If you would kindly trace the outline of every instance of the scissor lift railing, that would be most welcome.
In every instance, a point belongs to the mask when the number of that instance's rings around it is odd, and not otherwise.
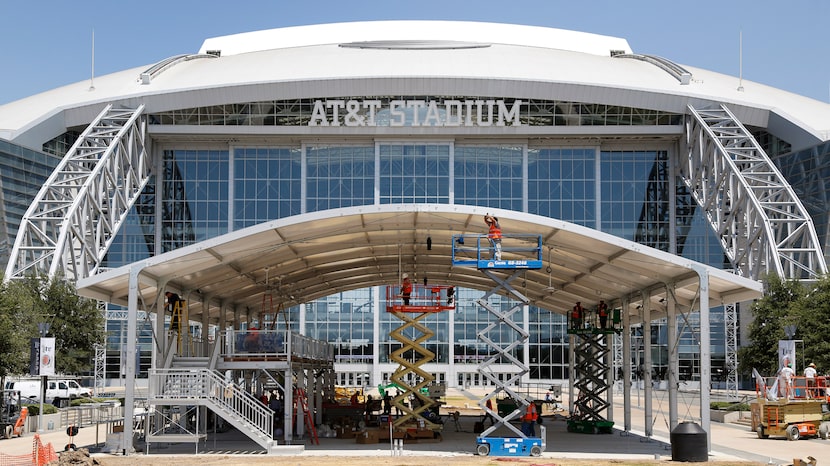
[[[392,402],[395,407],[404,413],[393,422],[393,427],[397,429],[409,424],[423,422],[425,427],[434,431],[441,431],[442,424],[434,422],[426,415],[433,410],[437,402],[425,394],[423,389],[429,386],[435,379],[433,375],[426,371],[421,367],[435,359],[435,353],[422,345],[434,336],[434,331],[422,322],[429,315],[455,309],[454,287],[445,285],[413,285],[409,305],[404,305],[400,295],[400,285],[387,286],[386,297],[386,310],[404,322],[401,326],[390,332],[390,336],[401,343],[401,347],[390,355],[391,359],[400,365],[391,376],[391,381],[404,391],[393,398]],[[404,404],[411,396],[418,400],[417,406]]]
[[[494,350],[492,354],[480,364],[478,370],[481,376],[497,387],[478,402],[482,410],[492,415],[496,422],[480,434],[478,438],[484,438],[502,426],[514,431],[520,438],[528,438],[525,434],[511,424],[510,420],[520,416],[532,400],[528,400],[513,389],[530,368],[513,354],[515,349],[522,346],[527,340],[529,335],[521,326],[521,322],[515,322],[512,316],[521,311],[523,306],[529,304],[529,299],[510,284],[522,275],[525,269],[542,269],[542,240],[540,235],[522,234],[502,236],[502,260],[495,260],[490,258],[492,251],[486,235],[453,235],[453,266],[475,266],[497,284],[476,302],[493,315],[496,319],[478,333],[478,339]],[[502,392],[517,402],[517,409],[503,417],[497,412],[486,407],[487,401],[496,399]],[[503,312],[490,304],[488,298],[503,289],[518,302],[510,308]],[[495,370],[495,365],[506,360],[510,361],[518,370],[505,377],[499,377]],[[511,329],[516,335],[509,344],[503,344],[503,336],[496,341],[489,334],[495,330],[502,332],[507,328]],[[507,272],[507,276],[501,276],[502,272]]]

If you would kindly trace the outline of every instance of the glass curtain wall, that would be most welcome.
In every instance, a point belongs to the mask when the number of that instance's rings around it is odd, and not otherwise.
[[[519,145],[454,145],[450,143],[382,143],[370,145],[320,145],[265,147],[235,147],[229,150],[172,150],[164,152],[163,178],[157,185],[163,198],[156,203],[154,187],[149,187],[111,249],[108,266],[123,265],[153,254],[156,244],[167,251],[259,223],[311,211],[379,203],[451,203],[517,210],[560,219],[634,240],[647,221],[649,227],[668,231],[672,226],[669,220],[668,157],[666,150],[601,151],[594,147],[527,147]],[[390,354],[399,344],[388,336],[401,322],[376,307],[378,288],[367,288],[329,296],[288,310],[292,327],[310,336],[336,343],[338,362],[351,365],[348,380],[364,380],[371,363],[384,364],[383,374],[387,373]],[[437,334],[428,347],[436,353],[436,363],[454,365],[457,384],[479,385],[476,367],[489,351],[477,341],[477,333],[489,323],[490,315],[474,302],[483,293],[472,290],[458,290],[458,307],[452,317],[446,312],[429,317],[428,324]],[[526,348],[517,348],[515,356],[528,359],[533,380],[556,380],[568,377],[566,323],[561,315],[527,306],[530,339]],[[714,247],[719,243],[707,229],[678,230],[688,253],[696,252],[698,241]],[[513,306],[508,298],[493,296],[490,303],[505,310]],[[154,238],[155,205],[160,205],[161,237]],[[702,255],[707,263],[723,261],[723,253]],[[687,211],[694,223],[703,221],[698,209]],[[657,234],[656,248],[669,249],[669,243]],[[682,356],[693,366],[694,355],[685,351]],[[665,342],[662,337],[654,340],[662,353]],[[713,353],[723,353],[713,337]],[[379,351],[374,354],[373,342],[377,341]],[[506,344],[514,335],[503,335]]]

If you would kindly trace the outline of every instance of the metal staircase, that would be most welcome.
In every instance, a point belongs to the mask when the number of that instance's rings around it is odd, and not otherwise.
[[[186,405],[205,406],[264,448],[267,453],[272,453],[278,442],[273,438],[274,424],[274,412],[253,396],[230,381],[226,381],[222,375],[209,369],[185,368],[154,369],[150,375],[156,387],[155,393],[151,393],[148,401],[151,406],[174,405]],[[149,429],[146,442],[170,442],[178,440],[174,436],[162,433],[161,429]],[[186,433],[177,441],[194,441],[184,437],[198,435]]]

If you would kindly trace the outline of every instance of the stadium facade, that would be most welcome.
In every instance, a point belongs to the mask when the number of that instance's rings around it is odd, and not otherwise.
[[[19,213],[6,212],[7,235],[18,240],[5,274],[10,278],[38,268],[80,280],[278,220],[352,215],[367,207],[396,208],[403,212],[458,210],[472,214],[461,233],[487,232],[479,213],[501,212],[504,232],[516,234],[510,213],[558,220],[758,281],[767,272],[808,280],[826,271],[828,224],[826,192],[830,108],[827,104],[756,83],[634,52],[624,39],[538,27],[466,22],[389,21],[293,27],[207,39],[199,51],[66,86],[0,106],[0,141],[3,158],[32,161],[54,156],[69,159],[84,151],[111,157],[115,166],[89,168],[88,191],[117,190],[122,203],[106,203],[107,215],[91,222],[102,198],[74,199],[65,216],[97,225],[51,249],[31,256],[32,233],[16,223]],[[396,285],[402,271],[426,282],[459,285],[456,312],[435,314],[426,322],[435,329],[433,376],[451,386],[487,386],[475,368],[486,355],[476,336],[490,321],[475,303],[488,286],[453,271],[450,264],[431,264],[428,251],[452,240],[435,222],[390,245],[392,266],[350,281],[326,272],[316,288],[291,272],[293,266],[275,264],[254,279],[258,291],[211,304],[210,284],[192,286],[199,266],[158,279],[208,310],[192,322],[192,334],[213,341],[219,326],[262,326],[275,307],[286,311],[291,330],[335,345],[337,383],[349,386],[386,383],[398,365],[389,358],[397,344],[388,334],[398,324],[384,309],[386,285]],[[652,318],[665,316],[665,298],[631,300],[604,288],[578,285],[578,276],[602,272],[586,261],[583,270],[558,268],[562,251],[546,238],[543,270],[520,280],[531,299],[518,318],[530,336],[517,352],[530,368],[524,382],[555,383],[569,377],[569,339],[565,315],[576,300],[592,306],[602,297],[618,307],[654,307]],[[722,300],[725,311],[711,313],[712,366],[734,374],[734,351],[739,339],[735,301]],[[633,335],[637,361],[650,359],[652,377],[664,379],[669,365],[669,331],[656,320]],[[121,378],[127,313],[110,306],[107,379]],[[694,312],[679,331],[680,374],[694,380],[702,367]],[[139,372],[151,366],[152,319],[141,320]],[[124,186],[104,188],[102,172],[127,181]],[[492,303],[506,309],[513,304],[508,296],[492,296]],[[97,234],[98,247],[77,247]],[[42,228],[63,239],[61,225]],[[601,280],[627,282],[624,275]],[[649,339],[651,352],[638,341]],[[58,174],[45,184],[58,185]]]

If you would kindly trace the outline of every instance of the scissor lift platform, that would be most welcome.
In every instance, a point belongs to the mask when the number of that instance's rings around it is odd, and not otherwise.
[[[520,396],[513,388],[530,369],[513,354],[514,350],[524,344],[529,335],[512,317],[531,301],[510,284],[526,271],[542,269],[542,240],[540,235],[521,234],[517,235],[502,235],[501,260],[492,259],[494,253],[486,235],[453,235],[452,261],[454,266],[475,267],[494,282],[495,286],[476,302],[496,319],[478,333],[478,338],[493,350],[489,357],[479,365],[478,371],[483,379],[488,381],[496,388],[479,401],[480,408],[495,419],[494,423],[477,437],[476,452],[480,455],[509,456],[540,456],[545,447],[545,430],[542,425],[542,438],[528,436],[511,424],[510,420],[521,416],[531,401]],[[496,398],[502,392],[517,401],[517,408],[504,416],[487,407],[487,402]],[[504,311],[488,302],[489,297],[503,290],[518,302],[510,308]],[[505,378],[494,370],[504,360],[510,360],[519,370]],[[491,332],[501,334],[511,329],[516,336],[511,343],[503,343],[503,338],[491,338]],[[518,437],[504,437],[488,436],[500,427],[504,427],[516,433]]]
[[[422,322],[429,315],[455,309],[455,287],[450,285],[420,285],[414,284],[408,305],[402,302],[400,285],[386,286],[386,311],[401,320],[403,324],[390,332],[390,336],[402,345],[390,355],[390,359],[400,365],[391,376],[391,382],[404,391],[393,398],[391,403],[403,414],[392,422],[396,430],[404,430],[409,426],[416,426],[420,424],[435,432],[441,431],[444,426],[430,417],[430,413],[437,412],[438,403],[430,396],[424,394],[423,389],[431,386],[435,379],[432,374],[424,370],[422,366],[433,361],[436,355],[423,344],[434,336],[434,332]],[[414,407],[405,402],[412,396],[418,400]]]
[[[529,456],[538,457],[545,450],[546,444],[546,430],[544,426],[540,426],[541,437],[478,437],[476,440],[476,453],[481,456]]]

